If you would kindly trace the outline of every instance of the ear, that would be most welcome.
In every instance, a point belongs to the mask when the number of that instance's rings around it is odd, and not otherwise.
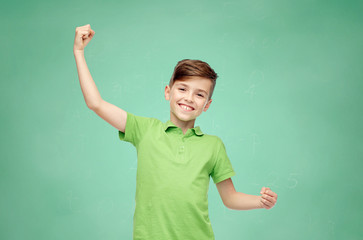
[[[170,88],[168,84],[165,88],[165,98],[168,102],[170,99]]]
[[[210,99],[206,105],[203,110],[204,111],[206,112],[208,109],[212,101],[212,99]]]

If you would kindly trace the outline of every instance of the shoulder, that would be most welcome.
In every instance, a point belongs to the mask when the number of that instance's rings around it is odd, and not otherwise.
[[[159,119],[152,117],[140,116],[140,115],[128,112],[127,113],[128,120],[130,117],[130,121],[144,123],[159,125],[164,123],[159,120]]]
[[[224,145],[222,139],[218,136],[209,134],[205,134],[204,132],[203,137],[205,141],[207,141],[211,144],[217,147],[222,146],[220,145]]]
[[[120,131],[119,132],[119,138],[122,140],[130,142],[134,145],[137,146],[144,137],[151,132],[154,133],[160,129],[161,128],[162,122],[159,120],[155,118],[142,116],[128,112],[127,113],[127,117],[126,122],[125,131],[124,133]]]

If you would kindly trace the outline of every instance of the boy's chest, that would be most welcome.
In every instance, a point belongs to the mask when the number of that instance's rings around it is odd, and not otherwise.
[[[137,149],[138,159],[138,169],[141,171],[148,171],[165,176],[171,174],[171,173],[180,177],[187,177],[192,175],[196,178],[201,174],[209,177],[209,174],[212,170],[214,163],[214,150],[212,146],[202,138],[197,136],[192,136],[186,137],[181,135],[170,133],[158,134],[152,133],[146,135],[140,143]]]

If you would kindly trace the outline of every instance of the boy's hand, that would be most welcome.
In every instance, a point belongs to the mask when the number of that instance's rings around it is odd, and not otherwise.
[[[76,30],[74,45],[74,50],[73,48],[74,53],[78,51],[84,51],[84,49],[86,46],[92,39],[95,34],[95,31],[92,30],[89,23],[88,25],[77,27]]]
[[[271,190],[271,189],[267,187],[263,187],[261,190],[260,195],[261,193],[260,204],[261,208],[269,209],[273,207],[275,204],[277,200],[277,194],[272,191]]]

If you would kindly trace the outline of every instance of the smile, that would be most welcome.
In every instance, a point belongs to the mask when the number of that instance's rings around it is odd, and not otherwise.
[[[186,111],[192,111],[195,109],[193,108],[182,104],[178,104],[180,107],[181,108]]]

